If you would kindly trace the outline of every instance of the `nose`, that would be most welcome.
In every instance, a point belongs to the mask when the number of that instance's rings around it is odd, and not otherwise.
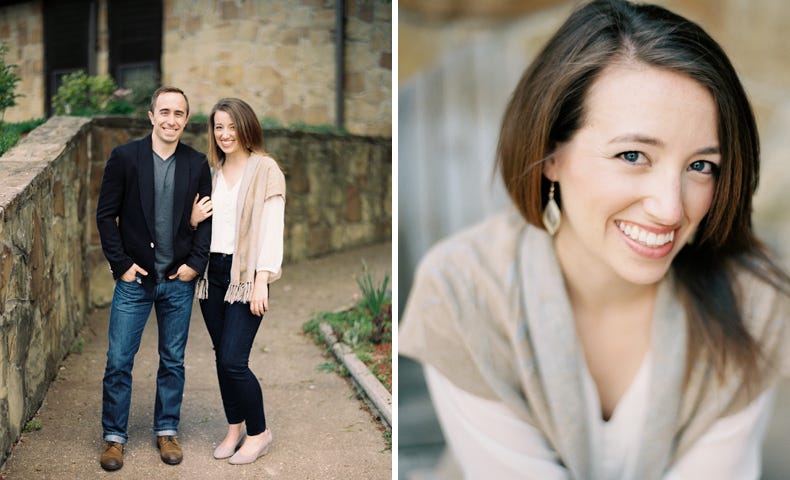
[[[673,172],[672,174],[656,175],[650,180],[646,186],[645,196],[643,200],[643,207],[646,213],[650,216],[652,220],[661,225],[670,226],[678,225],[681,221],[684,215],[683,196],[683,184],[681,175]]]

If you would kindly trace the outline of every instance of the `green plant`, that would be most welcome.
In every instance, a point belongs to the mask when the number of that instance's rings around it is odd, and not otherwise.
[[[189,118],[189,122],[193,124],[197,123],[206,124],[208,123],[208,115],[207,115],[203,113],[191,113]]]
[[[12,123],[0,122],[0,155],[2,155],[16,144],[23,136],[37,127],[47,120],[44,118]]]
[[[19,141],[21,137],[17,132],[2,130],[0,133],[0,155],[4,154],[5,152],[9,150]]]
[[[260,121],[261,128],[265,130],[270,129],[280,129],[285,128],[280,121],[271,117],[267,117]]]
[[[151,97],[153,93],[159,86],[155,79],[150,77],[141,77],[129,81],[125,86],[126,87],[123,91],[123,99],[130,107],[133,114],[145,116],[150,108]]]
[[[303,332],[312,335],[317,344],[321,342],[320,324],[324,323],[329,326],[336,338],[351,348],[356,356],[363,362],[387,389],[391,392],[392,374],[391,327],[391,296],[388,289],[389,277],[386,273],[380,285],[375,282],[363,260],[363,274],[356,279],[362,293],[362,298],[351,308],[337,312],[322,312],[314,314],[311,319],[302,325]],[[344,376],[348,375],[347,369],[339,364],[339,373]],[[332,368],[326,363],[318,368],[328,370]]]
[[[26,422],[23,428],[23,433],[27,433],[40,430],[42,427],[42,422],[39,420],[31,420],[27,422]]]
[[[339,365],[335,362],[330,362],[332,361],[328,362],[324,362],[318,365],[317,369],[320,371],[325,372],[335,372]]]
[[[47,118],[39,118],[25,121],[9,123],[3,123],[1,128],[5,131],[15,132],[20,135],[24,135],[28,133],[45,122],[46,122]]]
[[[84,345],[84,338],[80,335],[75,341],[70,350],[70,353],[75,354],[79,354],[83,353]]]
[[[381,315],[384,309],[385,304],[389,301],[390,295],[387,288],[389,283],[389,275],[385,274],[384,279],[380,287],[376,285],[371,274],[368,269],[366,262],[362,260],[363,270],[363,274],[357,278],[357,283],[361,291],[363,296],[360,303],[367,308],[374,317]]]
[[[328,134],[347,135],[349,132],[344,128],[339,128],[339,129],[332,125],[323,124],[315,125],[309,125],[301,121],[290,123],[287,127],[291,130],[320,134]]]
[[[0,47],[0,119],[4,118],[5,109],[16,105],[16,99],[24,95],[15,93],[17,84],[21,79],[15,72],[17,64],[6,64],[5,57],[8,51],[8,47],[4,42]]]
[[[82,70],[65,76],[56,94],[52,99],[53,110],[57,115],[90,116],[105,113],[127,113],[131,111],[128,105],[122,98],[126,92],[122,90],[118,90],[112,78],[108,75],[88,76]]]
[[[371,274],[368,269],[367,264],[363,261],[363,274],[357,278],[357,283],[362,293],[362,297],[360,304],[370,312],[373,327],[371,335],[374,343],[381,343],[391,329],[391,296],[388,289],[389,281],[389,275],[385,274],[382,282],[380,286],[376,285]]]

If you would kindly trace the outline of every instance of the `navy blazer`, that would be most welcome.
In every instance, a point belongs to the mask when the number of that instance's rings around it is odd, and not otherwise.
[[[116,280],[135,263],[147,271],[148,275],[142,277],[142,285],[149,291],[154,288],[156,281],[155,258],[155,242],[154,181],[152,139],[150,134],[145,137],[114,148],[106,164],[97,205],[96,220],[104,254]],[[175,154],[173,221],[173,262],[167,269],[168,275],[174,274],[180,265],[187,264],[201,275],[206,268],[211,240],[211,217],[200,223],[197,229],[193,231],[189,223],[193,202],[197,193],[202,197],[211,195],[211,175],[206,156],[179,141]]]

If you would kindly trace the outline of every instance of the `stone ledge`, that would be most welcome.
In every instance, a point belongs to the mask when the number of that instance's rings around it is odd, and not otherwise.
[[[353,380],[365,393],[367,402],[373,409],[379,413],[379,417],[385,421],[387,427],[392,428],[392,396],[361,360],[357,357],[349,347],[336,339],[330,326],[322,322],[319,327],[324,340],[336,356],[349,371]]]

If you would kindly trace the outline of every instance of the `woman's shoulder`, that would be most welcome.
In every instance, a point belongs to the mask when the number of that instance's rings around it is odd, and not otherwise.
[[[734,269],[734,285],[744,324],[762,350],[762,356],[778,367],[783,375],[790,375],[790,297],[786,281],[768,268],[760,260],[739,263]]]
[[[776,307],[781,305],[785,307],[790,303],[789,288],[786,279],[780,278],[779,274],[771,269],[765,261],[760,259],[745,258],[741,261],[733,264],[732,268],[734,282],[734,286],[747,319],[756,310],[760,310],[770,306]]]
[[[280,170],[279,164],[272,157],[267,154],[257,152],[253,152],[250,156],[250,160],[257,162],[261,166],[267,169],[275,168],[278,170]]]
[[[285,177],[278,163],[271,157],[266,154],[257,152],[253,152],[250,157],[249,161],[253,163],[253,182],[263,188],[267,193],[267,198],[276,195],[285,195],[286,186]]]
[[[477,267],[484,266],[490,267],[515,261],[517,244],[522,232],[527,228],[531,228],[513,208],[486,218],[479,222],[440,240],[430,248],[421,261],[421,265],[449,265]]]
[[[432,247],[420,262],[399,325],[399,352],[435,367],[460,388],[480,397],[492,399],[501,398],[492,384],[518,389],[518,381],[513,369],[511,346],[517,312],[513,307],[513,296],[517,282],[512,281],[516,257],[516,247],[526,224],[517,213],[507,212],[495,215],[442,240]]]

